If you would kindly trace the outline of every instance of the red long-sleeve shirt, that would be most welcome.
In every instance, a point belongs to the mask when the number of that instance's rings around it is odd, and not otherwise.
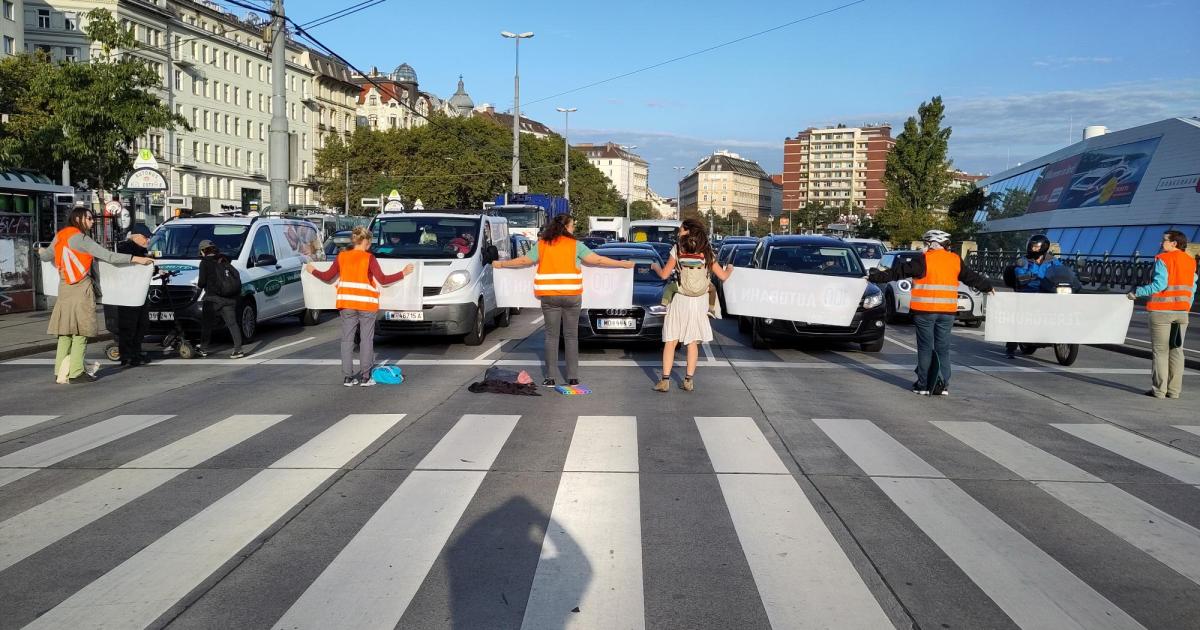
[[[376,258],[371,256],[368,270],[370,279],[381,285],[389,285],[404,279],[404,274],[402,270],[394,274],[385,274],[382,270]],[[327,270],[323,272],[313,268],[313,275],[324,282],[331,282],[338,277],[340,272],[339,265],[336,258],[331,267]]]

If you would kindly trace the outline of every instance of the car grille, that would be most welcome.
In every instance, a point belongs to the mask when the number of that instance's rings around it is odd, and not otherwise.
[[[817,324],[811,324],[793,321],[791,324],[795,332],[804,334],[815,335],[843,335],[856,333],[860,329],[862,318],[862,311],[861,308],[855,313],[850,326],[837,326]]]
[[[164,311],[169,310],[176,310],[186,307],[194,302],[199,292],[195,286],[170,286],[152,285],[148,291],[147,302],[150,310]]]

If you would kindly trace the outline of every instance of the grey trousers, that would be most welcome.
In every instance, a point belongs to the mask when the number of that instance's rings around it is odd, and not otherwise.
[[[582,296],[548,296],[540,298],[545,327],[545,377],[561,382],[558,365],[559,336],[561,331],[564,343],[567,368],[567,379],[578,379],[578,325],[582,300]]]
[[[1169,349],[1170,330],[1172,323],[1179,323],[1181,336],[1185,334],[1189,319],[1187,311],[1152,311],[1149,315],[1149,323],[1153,354],[1152,381],[1153,391],[1156,396],[1169,395],[1175,397],[1181,394],[1185,362],[1184,349],[1180,348]]]
[[[362,372],[367,372],[373,367],[374,361],[373,343],[377,312],[348,309],[343,309],[338,312],[342,326],[342,334],[340,346],[343,377],[350,377]],[[359,334],[359,370],[355,372],[353,361],[353,349],[356,330]]]

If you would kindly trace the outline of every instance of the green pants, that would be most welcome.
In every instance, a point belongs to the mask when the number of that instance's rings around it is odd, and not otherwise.
[[[83,374],[85,354],[88,338],[80,335],[59,335],[55,361],[55,374],[59,374],[59,369],[65,360],[70,360],[68,378],[75,378]]]

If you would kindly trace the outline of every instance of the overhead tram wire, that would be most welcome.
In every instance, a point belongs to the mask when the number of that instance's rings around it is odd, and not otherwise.
[[[525,104],[530,105],[554,99],[654,69],[696,56],[751,39],[846,9],[863,3],[868,0],[855,0],[839,6],[760,31],[669,59],[627,72],[564,91],[545,97],[533,100]]]
[[[341,10],[313,20],[304,24],[304,28],[315,28],[349,16],[364,10],[375,7],[388,1],[389,0],[367,0],[348,7]]]

